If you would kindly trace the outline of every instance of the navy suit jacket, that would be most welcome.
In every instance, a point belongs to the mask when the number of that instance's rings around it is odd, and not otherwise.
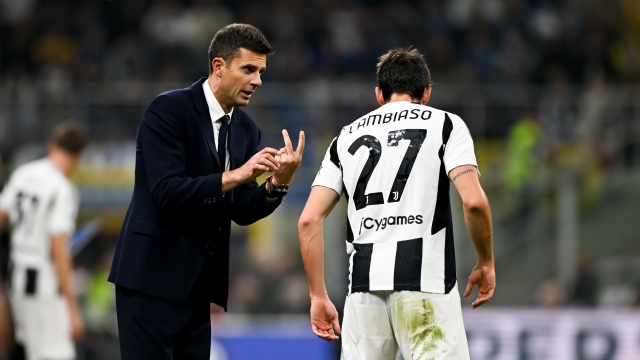
[[[158,297],[172,303],[182,302],[189,295],[205,264],[209,259],[214,282],[209,286],[210,300],[226,309],[228,292],[229,252],[229,240],[231,220],[240,225],[248,225],[271,214],[282,200],[268,202],[264,185],[258,186],[255,180],[240,186],[223,195],[221,191],[222,181],[222,169],[215,146],[212,122],[202,86],[206,79],[202,78],[190,87],[163,93],[152,101],[142,119],[137,134],[135,180],[133,195],[123,223],[108,280],[120,286]],[[230,122],[228,144],[231,170],[240,167],[257,152],[261,137],[260,130],[252,119],[240,109],[235,108]]]

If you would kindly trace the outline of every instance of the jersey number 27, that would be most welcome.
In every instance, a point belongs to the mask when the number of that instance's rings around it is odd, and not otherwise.
[[[348,152],[353,156],[361,146],[369,148],[369,156],[359,176],[353,196],[354,203],[357,211],[370,205],[384,204],[384,195],[380,192],[365,194],[365,190],[374,170],[378,163],[382,154],[382,147],[380,141],[374,135],[363,135],[354,141],[348,149]],[[403,192],[419,151],[427,135],[427,129],[405,129],[390,131],[388,134],[387,146],[393,147],[397,146],[401,140],[409,140],[410,144],[401,162],[390,192],[387,202],[399,202],[402,196]]]

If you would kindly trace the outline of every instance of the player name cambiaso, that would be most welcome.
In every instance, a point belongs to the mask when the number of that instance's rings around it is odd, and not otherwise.
[[[342,131],[348,131],[350,134],[365,127],[373,125],[387,124],[387,123],[405,120],[429,120],[432,114],[431,110],[425,109],[419,109],[415,108],[410,110],[409,109],[393,112],[389,112],[382,114],[370,114],[343,128]]]

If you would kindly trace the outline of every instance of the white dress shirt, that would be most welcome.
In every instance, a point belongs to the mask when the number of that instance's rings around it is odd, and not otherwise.
[[[207,79],[203,84],[203,88],[205,97],[209,110],[213,126],[213,132],[216,149],[218,148],[218,136],[221,123],[220,119],[225,115],[224,111],[212,92]],[[230,159],[228,147],[225,146],[226,151],[225,160],[226,158],[225,171],[228,171],[230,168]],[[233,111],[233,107],[227,114],[231,120]]]

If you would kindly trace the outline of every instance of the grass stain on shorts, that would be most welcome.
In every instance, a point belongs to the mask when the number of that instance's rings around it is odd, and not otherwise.
[[[400,298],[395,304],[398,323],[399,336],[410,340],[412,357],[413,360],[424,360],[437,359],[446,353],[447,349],[447,345],[445,339],[445,335],[441,328],[437,325],[433,305],[429,299],[424,299],[404,301]]]

